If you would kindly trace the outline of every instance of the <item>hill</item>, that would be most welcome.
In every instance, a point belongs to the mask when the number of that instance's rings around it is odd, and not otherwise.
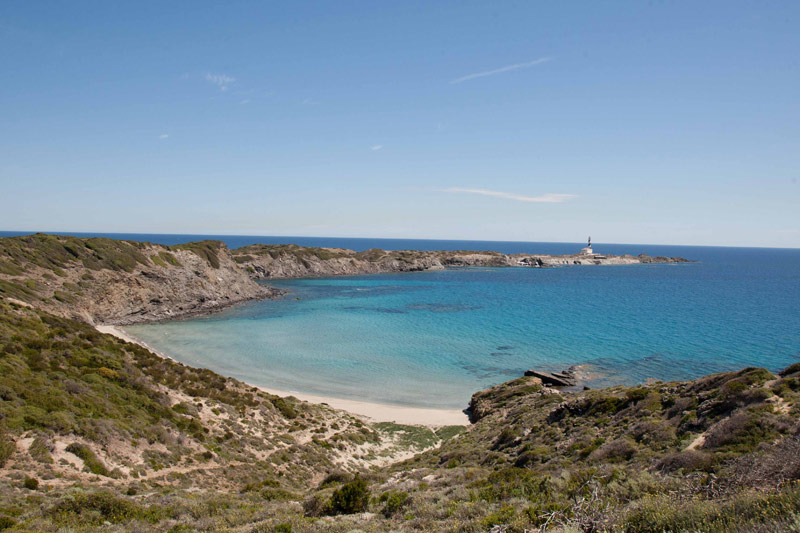
[[[258,284],[233,260],[227,247],[219,241],[205,241],[170,247],[157,244],[99,238],[88,238],[38,234],[29,236],[0,238],[0,295],[28,303],[57,315],[75,318],[91,323],[124,324],[182,317],[217,310],[244,301],[275,296],[280,292]]]

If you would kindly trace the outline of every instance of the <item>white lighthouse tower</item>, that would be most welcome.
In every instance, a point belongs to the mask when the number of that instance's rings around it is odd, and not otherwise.
[[[588,242],[586,247],[582,248],[581,253],[583,255],[594,255],[591,242],[591,238],[589,235],[588,240]]]

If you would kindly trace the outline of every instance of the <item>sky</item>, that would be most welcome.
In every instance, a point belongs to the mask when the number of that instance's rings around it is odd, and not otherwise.
[[[800,1],[508,2],[240,2],[133,2],[4,0],[0,12],[0,230],[326,236],[580,242],[591,234],[594,242],[800,247]]]

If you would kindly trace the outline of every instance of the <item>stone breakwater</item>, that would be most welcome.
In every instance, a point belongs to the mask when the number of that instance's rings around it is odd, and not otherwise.
[[[402,272],[427,271],[461,267],[519,267],[540,268],[581,265],[621,265],[659,263],[680,263],[688,261],[682,258],[623,255],[619,256],[593,255],[561,255],[519,254],[507,255],[496,252],[450,251],[417,251],[411,250],[399,251],[369,250],[365,252],[332,248],[311,248],[292,245],[253,245],[237,249],[232,252],[234,260],[243,265],[255,279],[279,279]]]

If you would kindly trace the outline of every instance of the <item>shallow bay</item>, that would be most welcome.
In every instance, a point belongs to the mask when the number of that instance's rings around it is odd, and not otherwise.
[[[680,249],[681,255],[700,262],[680,265],[591,266],[544,269],[461,269],[449,271],[271,282],[290,292],[283,300],[249,303],[209,317],[125,328],[152,347],[188,364],[203,366],[257,385],[287,390],[384,403],[433,407],[465,407],[472,392],[518,376],[529,367],[560,369],[573,365],[585,365],[593,386],[615,383],[637,383],[649,378],[680,379],[751,365],[776,369],[800,359],[800,253],[795,250],[696,248]]]

